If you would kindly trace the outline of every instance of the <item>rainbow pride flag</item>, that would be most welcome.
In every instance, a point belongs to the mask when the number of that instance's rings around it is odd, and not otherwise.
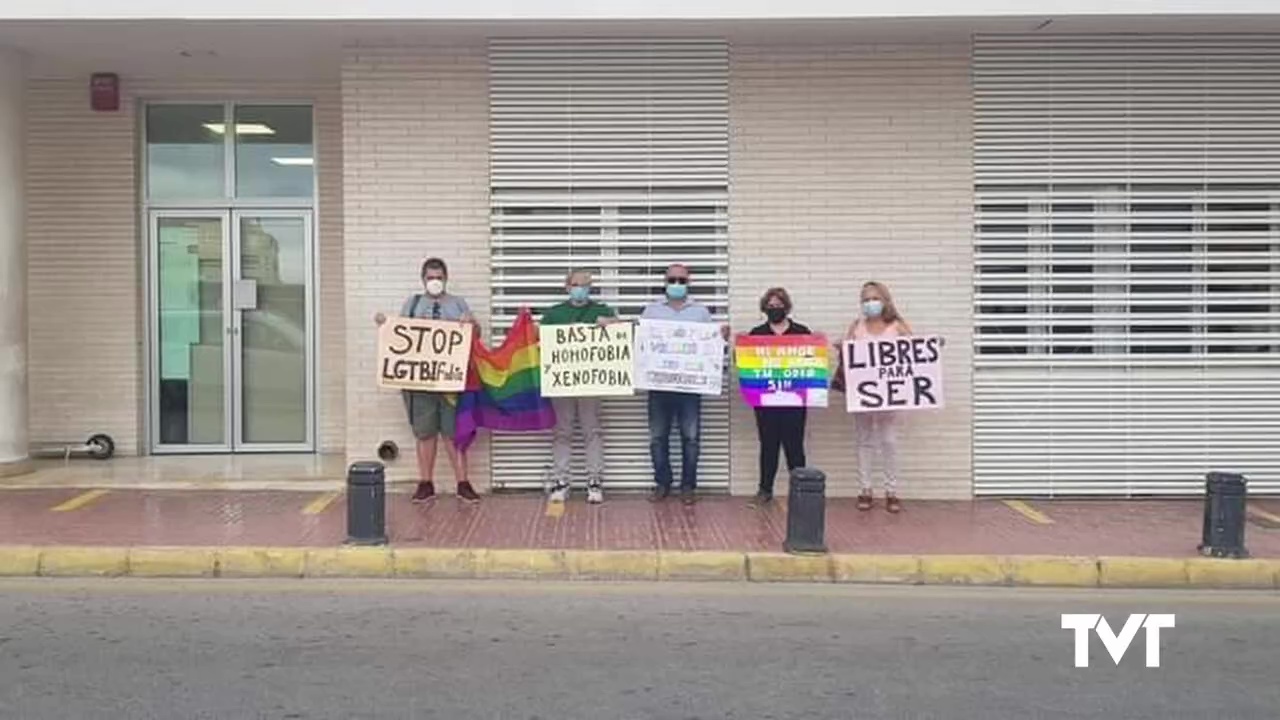
[[[529,310],[523,308],[500,347],[492,349],[485,346],[477,333],[473,337],[466,389],[457,399],[455,445],[464,450],[470,446],[481,428],[512,432],[545,430],[555,425],[555,415],[550,400],[542,397],[540,391],[538,329]]]
[[[738,335],[735,344],[735,358],[738,371],[740,392],[745,402],[751,407],[827,407],[830,370],[827,341],[823,335],[774,335],[770,336]]]

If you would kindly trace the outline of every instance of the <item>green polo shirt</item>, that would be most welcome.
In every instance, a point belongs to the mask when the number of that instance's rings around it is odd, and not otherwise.
[[[585,323],[596,323],[600,317],[616,317],[616,311],[607,305],[590,299],[587,303],[579,305],[566,301],[552,307],[543,312],[539,322],[544,325],[555,325]]]

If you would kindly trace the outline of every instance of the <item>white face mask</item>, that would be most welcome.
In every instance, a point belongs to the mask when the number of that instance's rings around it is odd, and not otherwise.
[[[427,293],[432,296],[439,296],[443,294],[445,289],[445,282],[440,279],[430,279],[425,282],[425,288]]]

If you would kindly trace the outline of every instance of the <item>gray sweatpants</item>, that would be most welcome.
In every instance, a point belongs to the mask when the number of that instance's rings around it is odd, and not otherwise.
[[[894,493],[896,489],[898,464],[897,459],[897,413],[893,411],[886,412],[860,413],[855,415],[855,429],[857,441],[861,489],[865,492],[869,492],[872,486],[871,476],[874,456],[879,453],[884,479],[884,488],[887,493]]]
[[[589,485],[601,482],[604,469],[603,431],[600,422],[601,398],[551,398],[556,415],[556,423],[553,435],[553,454],[552,481],[557,484],[566,484],[570,482],[570,468],[574,422],[576,417],[581,427],[585,446],[586,473]]]

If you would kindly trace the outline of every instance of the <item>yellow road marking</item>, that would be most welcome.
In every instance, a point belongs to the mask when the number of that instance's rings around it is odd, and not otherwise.
[[[1261,519],[1280,524],[1280,516],[1262,509],[1250,506],[1251,507],[1247,507],[1247,513]]]
[[[547,517],[558,518],[564,514],[566,503],[547,502],[547,504],[545,513]]]
[[[1038,524],[1053,524],[1054,522],[1048,515],[1034,508],[1025,502],[1020,500],[1003,500],[1003,504],[1022,515],[1032,522]]]
[[[92,503],[101,497],[109,493],[109,490],[102,489],[98,489],[83,493],[64,502],[52,508],[51,512],[65,512],[77,510]]]
[[[341,492],[328,492],[314,499],[303,508],[302,513],[309,515],[318,515],[322,513],[336,500],[341,496]]]

